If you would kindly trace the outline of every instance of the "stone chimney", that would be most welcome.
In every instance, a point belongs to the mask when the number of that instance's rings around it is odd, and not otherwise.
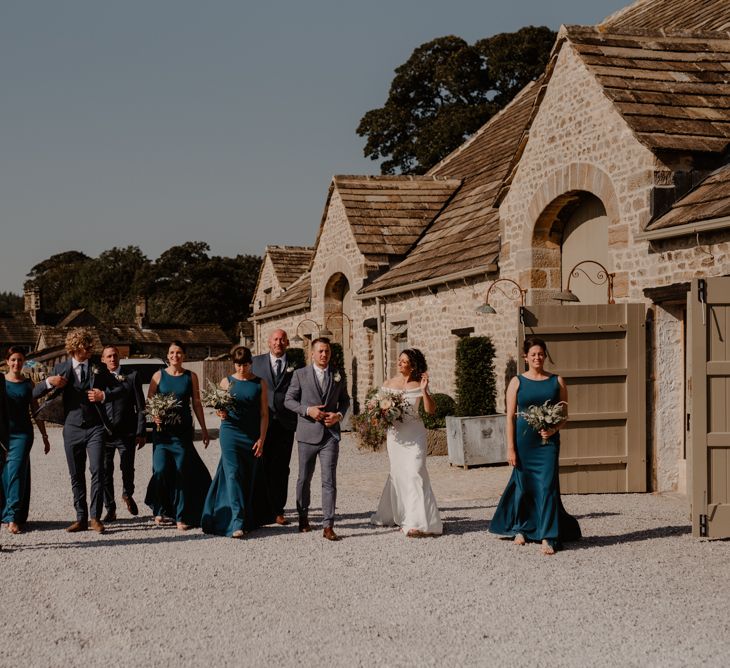
[[[135,307],[135,323],[140,328],[146,328],[148,323],[147,314],[148,305],[146,296],[141,295],[137,297]]]
[[[36,286],[31,285],[24,288],[24,310],[29,314],[34,325],[37,325],[38,315],[41,310],[41,290]]]

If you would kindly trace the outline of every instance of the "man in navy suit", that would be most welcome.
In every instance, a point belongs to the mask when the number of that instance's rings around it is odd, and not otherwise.
[[[329,339],[321,337],[312,341],[312,364],[295,371],[285,399],[285,406],[298,415],[297,431],[299,462],[299,473],[297,483],[297,508],[299,516],[299,532],[307,532],[311,530],[308,520],[308,513],[310,502],[310,486],[318,456],[321,464],[323,528],[323,537],[334,542],[339,539],[333,529],[336,500],[336,470],[339,453],[340,423],[349,407],[350,401],[345,380],[339,371],[330,367],[331,348]]]
[[[268,340],[269,353],[253,356],[252,372],[266,382],[268,391],[269,415],[269,424],[265,441],[262,459],[263,472],[270,514],[264,521],[270,521],[271,516],[278,525],[290,524],[284,515],[287,497],[291,455],[298,416],[284,406],[284,400],[289,387],[294,369],[287,358],[286,353],[289,343],[287,333],[280,328],[271,333]]]
[[[135,517],[138,513],[138,507],[133,497],[135,449],[143,447],[145,443],[145,403],[140,380],[134,370],[127,371],[119,365],[119,349],[113,345],[108,345],[103,348],[101,359],[112,376],[113,387],[120,387],[124,390],[105,406],[112,432],[106,439],[104,451],[104,505],[107,511],[103,522],[113,521],[117,519],[114,492],[114,452],[119,451],[120,468],[122,475],[122,498],[128,511]]]
[[[76,519],[66,530],[72,532],[84,531],[90,528],[99,533],[104,533],[104,526],[100,519],[103,506],[103,455],[105,434],[112,432],[103,404],[114,399],[123,390],[112,386],[112,377],[105,367],[99,367],[91,363],[90,359],[93,351],[93,336],[88,329],[76,329],[68,333],[65,343],[68,359],[56,365],[46,382],[37,384],[33,391],[34,398],[39,398],[50,392],[55,396],[61,394],[64,411],[63,438],[73,495]],[[88,454],[91,477],[90,504],[87,505],[85,470]]]

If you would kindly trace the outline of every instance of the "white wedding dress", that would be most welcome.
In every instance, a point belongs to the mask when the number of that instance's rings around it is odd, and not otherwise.
[[[426,430],[418,413],[418,405],[421,399],[421,390],[417,388],[404,391],[409,407],[405,412],[402,422],[396,422],[395,426],[388,429],[387,436],[387,447],[390,463],[390,474],[387,480],[376,513],[371,516],[371,523],[381,526],[400,526],[405,535],[410,530],[417,530],[429,534],[441,535],[443,531],[443,526],[426,467],[427,446],[426,441]]]

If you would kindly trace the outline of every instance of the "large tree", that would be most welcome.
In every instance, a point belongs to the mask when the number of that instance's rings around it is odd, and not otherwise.
[[[546,65],[556,34],[548,28],[528,26],[513,33],[503,33],[478,41],[473,46],[457,36],[440,37],[417,47],[406,63],[397,68],[384,106],[367,112],[358,124],[357,135],[367,138],[364,155],[374,160],[386,158],[381,164],[381,173],[422,174],[457,147],[511,100],[526,84],[540,76]]]
[[[150,261],[137,246],[109,249],[94,259],[76,251],[60,253],[34,266],[28,275],[27,287],[35,286],[41,288],[43,311],[62,314],[76,308],[87,308],[103,321],[131,321],[137,297],[144,295],[148,298],[150,321],[180,324],[215,323],[223,327],[229,334],[234,335],[236,323],[248,317],[261,259],[252,255],[239,255],[233,258],[209,255],[210,248],[206,242],[187,242],[164,251],[156,261]]]
[[[24,302],[23,297],[14,293],[8,291],[0,292],[0,314],[7,314],[19,312],[22,312],[24,307]]]

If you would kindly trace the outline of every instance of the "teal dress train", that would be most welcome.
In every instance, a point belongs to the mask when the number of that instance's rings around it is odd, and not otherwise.
[[[522,416],[516,418],[515,435],[517,454],[517,464],[500,499],[489,527],[491,533],[507,536],[523,535],[529,541],[546,541],[557,550],[564,541],[578,540],[582,535],[577,520],[565,511],[560,497],[559,478],[560,433],[555,433],[544,446],[539,432],[532,428]],[[560,399],[560,388],[556,374],[543,381],[532,380],[522,375],[518,377],[517,410],[521,412],[533,405],[541,405],[546,401],[557,403]]]
[[[0,500],[2,523],[14,522],[18,524],[24,524],[28,518],[31,488],[30,453],[34,438],[33,427],[30,414],[33,384],[29,379],[16,383],[3,378],[6,387],[9,418],[9,445],[6,463],[2,473],[2,496]]]
[[[220,459],[214,479],[207,496],[202,521],[203,532],[230,537],[235,530],[251,530],[257,526],[254,510],[254,494],[258,462],[253,453],[253,446],[260,436],[261,380],[257,378],[241,381],[229,375],[229,391],[235,401],[235,406],[221,423],[220,434]]]
[[[152,510],[154,515],[171,518],[191,526],[200,526],[203,506],[211,481],[210,473],[193,445],[193,426],[191,409],[192,383],[191,371],[185,369],[180,376],[173,376],[161,369],[161,377],[157,389],[158,393],[176,395],[182,405],[178,410],[181,420],[176,424],[166,424],[153,430],[153,472],[147,490],[145,502]]]

